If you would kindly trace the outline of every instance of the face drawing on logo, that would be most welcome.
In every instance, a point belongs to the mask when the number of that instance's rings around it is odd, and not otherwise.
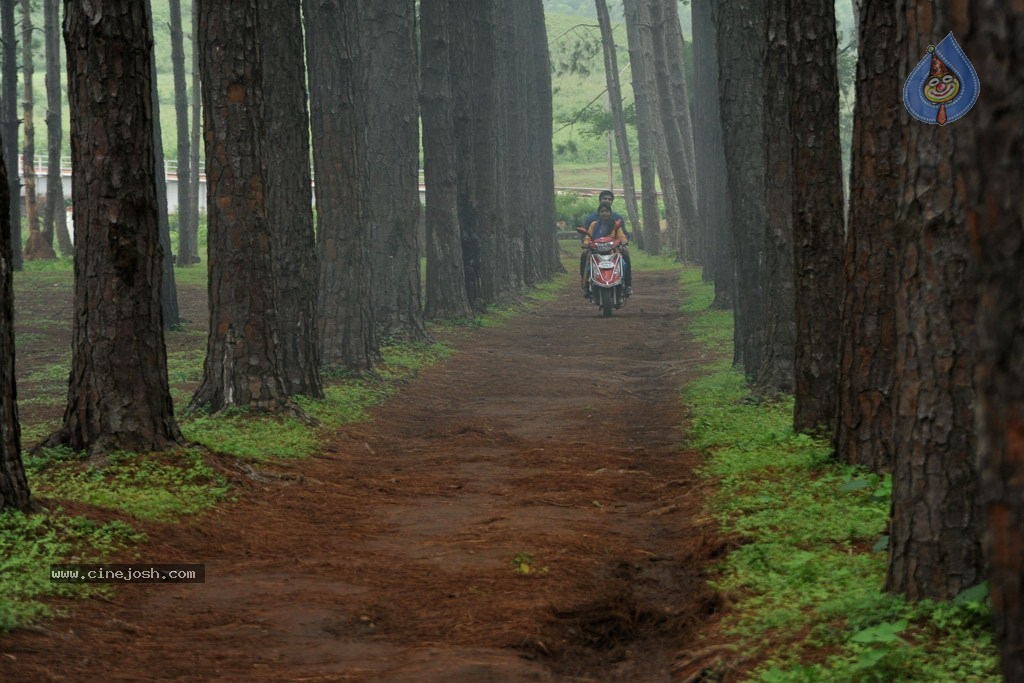
[[[960,89],[960,84],[958,79],[951,74],[940,77],[934,76],[929,79],[924,87],[924,94],[926,99],[933,103],[938,104],[946,103],[952,100],[958,93]]]
[[[960,80],[950,72],[946,66],[933,55],[933,59],[929,76],[923,88],[923,94],[928,101],[937,104],[945,104],[954,99],[960,91]]]

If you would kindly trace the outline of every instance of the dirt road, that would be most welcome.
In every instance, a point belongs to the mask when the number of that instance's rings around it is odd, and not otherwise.
[[[688,344],[674,272],[640,272],[636,278],[637,295],[611,319],[603,319],[572,290],[501,327],[471,331],[458,339],[459,353],[429,370],[372,413],[372,421],[342,428],[318,458],[269,466],[245,482],[236,501],[199,519],[177,525],[147,525],[146,562],[206,562],[205,585],[120,586],[112,599],[77,602],[71,617],[0,638],[0,680],[458,681],[681,680],[694,673],[685,656],[716,612],[716,598],[703,582],[706,562],[721,549],[712,524],[700,518],[702,492],[694,469],[700,458],[684,446],[679,388],[697,372],[698,352]]]

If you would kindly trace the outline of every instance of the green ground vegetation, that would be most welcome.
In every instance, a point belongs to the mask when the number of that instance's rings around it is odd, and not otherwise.
[[[707,453],[702,475],[715,483],[717,492],[708,505],[726,535],[739,543],[719,565],[714,584],[730,605],[723,627],[738,651],[759,662],[749,679],[766,682],[859,681],[999,681],[997,655],[992,641],[985,585],[970,589],[953,601],[912,603],[881,591],[885,577],[890,480],[835,462],[828,442],[792,432],[792,397],[771,401],[758,400],[750,392],[741,373],[731,367],[732,321],[730,312],[708,310],[714,287],[702,282],[699,269],[686,268],[681,276],[694,339],[710,352],[704,376],[686,389],[683,399],[691,409],[690,441]]]

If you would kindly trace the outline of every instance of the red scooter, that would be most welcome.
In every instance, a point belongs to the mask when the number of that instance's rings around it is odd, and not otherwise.
[[[624,262],[618,240],[609,236],[595,239],[583,249],[589,249],[586,270],[586,278],[588,286],[588,298],[600,308],[603,317],[610,317],[614,309],[622,308],[626,299],[623,275]],[[581,234],[586,234],[586,229],[576,228]]]

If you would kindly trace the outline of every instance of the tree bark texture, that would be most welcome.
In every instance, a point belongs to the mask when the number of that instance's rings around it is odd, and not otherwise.
[[[273,411],[284,407],[286,395],[278,361],[276,290],[274,274],[274,240],[268,223],[263,114],[262,58],[259,43],[261,32],[256,0],[222,3],[216,0],[200,0],[200,68],[203,81],[204,127],[208,182],[209,333],[203,379],[190,404],[190,409],[203,408],[216,412],[233,405]]]
[[[682,244],[693,244],[689,235],[695,234],[699,227],[699,217],[697,212],[694,179],[692,137],[687,144],[686,137],[692,135],[689,119],[689,108],[685,92],[685,83],[677,82],[683,66],[672,63],[681,57],[681,44],[676,47],[675,42],[681,39],[678,30],[678,17],[672,10],[675,6],[660,0],[648,0],[654,61],[654,73],[657,92],[658,109],[665,137],[674,184],[668,191],[674,190],[681,220],[677,232],[670,232],[673,247],[680,258],[690,258]]]
[[[371,295],[378,332],[381,336],[417,340],[426,339],[422,317],[420,291],[418,221],[421,208],[418,191],[418,77],[414,0],[360,0],[358,4],[362,37],[367,48],[357,55],[358,73],[355,92],[366,104],[357,109],[361,116],[360,125],[367,142],[368,201],[372,282]]]
[[[318,265],[313,221],[308,108],[305,81],[305,63],[300,0],[259,0],[263,70],[264,115],[266,140],[263,146],[267,176],[267,214],[274,241],[274,274],[277,286],[278,338],[279,363],[287,395],[322,397],[323,391],[319,371],[320,362],[318,338],[317,303]]]
[[[696,194],[697,190],[695,164],[695,156],[688,81],[684,55],[684,41],[678,15],[678,0],[662,0],[663,31],[666,65],[668,69],[670,91],[672,95],[672,108],[683,151],[682,160],[687,187],[684,193],[689,195],[689,205],[680,203],[683,217],[689,211],[693,211],[693,226],[676,233],[675,249],[679,260],[699,261],[698,238],[702,230]]]
[[[481,310],[499,297],[501,280],[495,272],[497,252],[497,115],[494,91],[495,57],[495,0],[470,1],[458,0],[456,16],[458,34],[453,44],[453,88],[457,142],[459,197],[459,219],[461,228],[467,295],[474,310]]]
[[[977,304],[976,288],[972,278],[968,238],[964,229],[964,187],[956,177],[955,151],[958,131],[955,127],[922,125],[904,123],[900,155],[900,195],[897,219],[900,243],[898,284],[895,297],[897,342],[892,521],[886,589],[914,600],[924,598],[947,599],[982,581],[981,526],[975,457],[973,373],[977,359],[977,341],[974,326]],[[899,74],[908,74],[920,60],[928,43],[948,30],[951,17],[943,8],[921,0],[904,0],[896,45],[901,45]]]
[[[8,191],[10,198],[10,221],[12,257],[12,266],[14,270],[21,270],[23,261],[21,231],[21,211],[18,154],[18,134],[20,122],[17,109],[18,97],[17,42],[15,26],[15,0],[6,0],[0,3],[0,40],[3,46],[3,62],[2,109],[2,134],[4,146],[3,154],[7,164]]]
[[[161,295],[162,323],[165,330],[173,329],[181,323],[178,305],[174,267],[174,262],[171,245],[167,195],[166,170],[164,160],[162,129],[159,110],[159,94],[157,86],[156,55],[154,43],[151,59],[151,85],[153,108],[154,174],[156,186],[157,211],[159,238],[162,257]],[[146,0],[147,20],[152,27],[152,0]]]
[[[734,363],[742,363],[748,381],[755,382],[760,370],[764,341],[764,293],[761,279],[766,208],[764,204],[765,162],[763,147],[765,122],[763,118],[764,92],[765,8],[763,2],[751,0],[722,0],[717,7],[716,21],[720,87],[720,100],[729,197],[733,200],[732,239],[735,257]]]
[[[655,179],[659,164],[668,159],[657,113],[656,95],[652,92],[651,79],[654,66],[649,44],[642,33],[641,25],[644,21],[642,0],[625,0],[623,4],[630,58],[630,64],[637,123],[638,146],[642,191],[643,223],[641,232],[644,250],[656,255],[661,249],[661,228]],[[672,187],[662,177],[662,188]]]
[[[60,46],[60,0],[45,0],[44,17],[46,68],[45,84],[47,96],[47,109],[46,122],[47,128],[48,164],[46,202],[42,232],[56,234],[57,242],[62,255],[70,257],[73,253],[73,247],[68,230],[62,179],[61,156],[63,135],[62,116],[62,92]]]
[[[198,23],[199,0],[192,0],[191,66],[192,76],[190,140],[189,170],[191,187],[189,191],[190,204],[186,206],[189,216],[187,223],[192,232],[187,244],[189,251],[185,252],[185,246],[179,241],[178,264],[185,265],[197,263],[201,260],[198,250],[198,232],[200,220],[200,185],[201,127],[202,101],[201,94],[202,82],[199,66]]]
[[[1024,261],[1024,142],[1024,11],[999,0],[982,0],[971,5],[965,20],[959,16],[952,26],[983,81],[983,92],[974,109],[962,120],[967,134],[958,137],[958,154],[967,189],[966,229],[978,275],[978,300],[977,323],[979,346],[975,372],[977,448],[981,472],[980,488],[986,529],[984,544],[996,630],[1005,681],[1024,681],[1024,291],[1021,286]]]
[[[31,502],[30,493],[21,458],[21,443],[15,373],[15,346],[13,316],[13,256],[8,222],[10,198],[6,175],[6,168],[0,158],[0,510],[9,509],[28,510]]]
[[[602,48],[607,86],[620,168],[622,173],[623,193],[631,226],[635,231],[640,227],[638,207],[636,198],[633,166],[625,122],[619,76],[618,61],[610,17],[605,0],[595,0],[595,4],[602,38]]]
[[[469,317],[472,312],[466,292],[458,208],[457,168],[451,77],[450,39],[453,4],[450,0],[421,0],[421,111],[423,130],[424,171],[426,190],[426,236],[427,244],[426,317],[431,319]]]
[[[902,87],[898,52],[891,49],[896,43],[897,5],[887,0],[863,0],[861,8],[855,108],[854,113],[850,206],[844,256],[844,290],[840,340],[840,360],[838,386],[838,412],[834,442],[838,459],[877,472],[891,471],[893,452],[892,419],[896,347],[895,312],[892,305],[896,287],[897,267],[896,211],[899,194],[899,149],[903,106],[892,94]]]
[[[529,0],[522,5],[525,25],[525,54],[528,58],[526,83],[528,88],[526,96],[527,106],[529,143],[527,158],[531,174],[531,195],[538,198],[534,208],[538,212],[532,221],[532,233],[528,238],[529,257],[537,264],[536,273],[543,279],[564,271],[554,228],[555,217],[554,166],[552,143],[553,129],[553,110],[551,69],[543,2],[539,0]]]
[[[318,252],[320,260],[318,316],[320,322],[321,360],[327,367],[338,367],[357,372],[371,371],[378,352],[370,295],[370,265],[368,249],[366,146],[360,131],[359,102],[356,97],[357,59],[361,49],[358,16],[353,2],[338,0],[303,0],[311,108],[311,121],[318,230]]]
[[[23,141],[22,160],[24,183],[24,199],[26,218],[29,234],[25,248],[25,256],[26,260],[55,259],[56,255],[52,243],[52,233],[45,235],[40,228],[36,188],[37,182],[35,167],[34,88],[34,55],[32,47],[34,28],[32,20],[32,0],[20,0],[21,13],[23,93],[22,108],[24,143]]]
[[[495,33],[495,67],[491,90],[491,96],[495,103],[496,131],[496,188],[501,188],[495,193],[496,239],[488,269],[495,281],[493,290],[496,300],[515,297],[525,287],[527,234],[533,220],[532,208],[518,203],[509,189],[527,190],[528,185],[526,170],[527,138],[526,89],[524,68],[522,15],[513,0],[495,0],[495,25],[501,28]]]
[[[715,286],[714,308],[729,308],[732,300],[731,288],[733,281],[730,211],[722,133],[718,78],[717,44],[712,0],[693,0],[691,5],[693,25],[695,130],[694,134],[698,208],[705,234],[708,254],[704,266],[705,279],[713,279]]]
[[[829,0],[792,0],[790,30],[791,125],[793,184],[793,225],[796,316],[795,394],[794,427],[799,431],[808,431],[824,426],[831,429],[836,414],[840,313],[842,297],[842,259],[844,232],[843,186],[839,131],[839,93],[836,60],[837,42],[834,3]]]
[[[765,61],[765,91],[764,112],[766,123],[763,142],[766,168],[764,188],[765,223],[763,280],[765,309],[764,316],[764,344],[762,360],[757,379],[758,389],[767,394],[792,393],[794,389],[796,337],[794,279],[792,139],[790,124],[791,84],[789,65],[789,29],[791,0],[770,0],[766,3],[767,33]]]
[[[183,441],[174,418],[168,383],[160,297],[162,256],[158,229],[153,128],[151,29],[146,4],[126,0],[105,2],[101,9],[89,1],[67,1],[64,31],[67,48],[76,247],[72,362],[67,404],[61,429],[48,438],[47,443],[100,454],[114,450],[152,451],[173,447]]]
[[[178,249],[177,262],[183,265],[192,264],[191,256],[196,250],[196,227],[192,223],[192,215],[188,208],[192,205],[191,194],[192,190],[190,161],[191,150],[188,116],[188,95],[185,74],[185,62],[181,7],[181,0],[169,0],[169,6],[171,57],[174,85],[175,116],[177,147],[178,210],[177,214],[178,228]]]

